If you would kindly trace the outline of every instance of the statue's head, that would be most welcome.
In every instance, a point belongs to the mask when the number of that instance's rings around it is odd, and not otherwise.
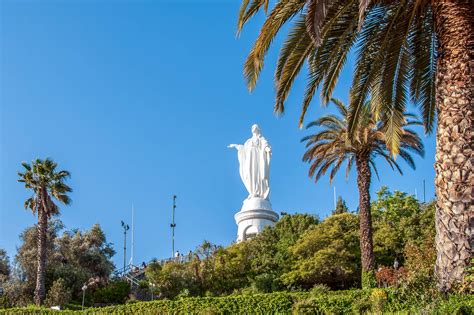
[[[261,135],[261,131],[259,126],[257,124],[253,124],[251,129],[253,134],[256,135]]]

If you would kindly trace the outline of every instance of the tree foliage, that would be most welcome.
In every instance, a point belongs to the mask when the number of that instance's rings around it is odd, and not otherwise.
[[[335,209],[332,212],[333,215],[337,214],[341,214],[349,212],[349,210],[344,199],[341,199],[343,198],[339,196],[337,201]]]
[[[348,288],[357,283],[360,276],[360,255],[358,231],[358,220],[357,215],[346,213],[328,217],[319,224],[314,226],[303,235],[290,249],[295,258],[294,262],[290,270],[282,275],[283,282],[288,286],[308,289],[319,283],[325,284],[333,288]]]
[[[46,306],[63,306],[71,301],[71,290],[67,287],[65,282],[62,278],[58,278],[58,279],[54,281],[48,292],[46,296],[45,303]]]
[[[1,282],[9,277],[10,273],[10,261],[6,251],[5,250],[0,248],[0,282]]]
[[[429,239],[434,247],[434,240],[435,231],[434,220],[434,203],[421,204],[411,195],[397,191],[393,192],[389,191],[387,187],[383,187],[377,194],[377,200],[372,203],[372,212],[374,220],[374,227],[376,231],[374,235],[374,243],[376,259],[379,265],[392,266],[396,258],[401,264],[404,260],[405,247],[409,244],[416,247],[422,244]]]
[[[286,101],[294,81],[306,64],[309,72],[303,102],[299,125],[302,126],[305,115],[316,90],[320,87],[322,103],[327,104],[331,98],[342,69],[346,63],[349,52],[355,48],[357,61],[353,77],[350,108],[351,116],[349,125],[351,134],[357,129],[356,125],[367,98],[371,95],[376,101],[372,109],[375,115],[383,120],[387,127],[388,145],[393,153],[398,152],[401,128],[404,122],[403,115],[410,100],[419,106],[423,115],[426,131],[432,131],[435,117],[435,82],[437,47],[432,7],[430,1],[373,1],[343,0],[339,1],[319,0],[277,1],[270,10],[268,1],[251,1],[243,0],[238,19],[238,31],[258,12],[265,7],[266,17],[255,42],[245,62],[244,71],[249,89],[253,89],[263,68],[265,57],[273,40],[281,31],[285,24],[291,24],[290,30],[281,47],[275,73],[276,93],[275,111],[280,113],[284,112]]]
[[[151,264],[147,267],[146,274],[149,281],[154,284],[155,293],[159,296],[169,298],[181,296],[217,296],[289,290],[307,290],[319,285],[325,285],[333,289],[347,289],[360,285],[361,267],[358,220],[357,214],[347,212],[332,215],[321,221],[312,215],[303,214],[285,215],[272,227],[267,227],[253,239],[223,247],[215,245],[207,241],[197,248],[192,260],[185,263],[169,262],[162,265],[158,263]],[[376,261],[379,267],[391,268],[395,259],[411,274],[415,275],[420,264],[433,268],[433,260],[426,258],[433,249],[434,234],[433,219],[434,208],[432,204],[421,204],[412,196],[398,191],[392,192],[384,188],[378,192],[376,200],[372,202],[372,211],[374,215],[374,246]]]
[[[101,227],[97,224],[84,231],[76,230],[65,230],[64,226],[60,220],[53,220],[49,223],[47,233],[46,252],[48,256],[45,283],[48,291],[56,280],[61,279],[61,284],[71,290],[72,299],[80,299],[82,285],[94,277],[104,284],[113,270],[114,266],[111,259],[115,252],[106,237]],[[35,287],[36,278],[37,230],[35,225],[24,230],[20,236],[22,243],[18,250],[15,260],[17,268],[15,277],[10,282],[9,286],[14,287],[17,292],[12,292],[12,301],[20,303],[30,303]]]

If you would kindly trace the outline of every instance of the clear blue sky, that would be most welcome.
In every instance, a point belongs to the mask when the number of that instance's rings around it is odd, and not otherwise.
[[[35,217],[22,206],[29,193],[16,181],[21,162],[50,156],[73,175],[69,182],[73,189],[71,206],[62,208],[61,218],[68,228],[88,228],[99,222],[118,252],[114,259],[119,265],[122,260],[122,240],[121,219],[129,222],[132,202],[136,208],[135,261],[139,262],[156,257],[168,257],[171,252],[170,220],[173,193],[178,195],[176,245],[182,253],[193,249],[205,239],[225,246],[237,237],[234,217],[247,193],[239,178],[236,152],[225,147],[230,143],[240,143],[249,137],[251,124],[258,123],[274,149],[271,170],[271,200],[276,211],[305,212],[325,217],[333,208],[333,189],[326,178],[316,184],[307,177],[307,166],[300,161],[304,148],[300,140],[307,132],[296,127],[304,85],[304,75],[296,82],[288,101],[286,115],[276,118],[272,111],[274,96],[273,80],[274,64],[281,37],[275,42],[256,90],[251,94],[247,91],[242,74],[242,66],[263,17],[259,17],[246,28],[239,40],[235,37],[236,17],[240,1],[29,1],[1,0],[0,51],[1,55],[0,100],[1,127],[0,210],[0,246],[14,256],[21,231],[35,223]],[[384,163],[379,163],[380,181],[373,179],[372,192],[385,185],[422,196],[422,180],[426,179],[427,197],[433,197],[434,137],[425,138],[426,159],[416,158],[417,170],[412,172],[403,162],[404,177],[392,171]],[[354,171],[347,182],[342,171],[333,184],[352,210],[356,208],[358,197]],[[353,64],[350,60],[335,91],[336,97],[346,100]],[[315,97],[307,119],[315,118],[326,111]]]

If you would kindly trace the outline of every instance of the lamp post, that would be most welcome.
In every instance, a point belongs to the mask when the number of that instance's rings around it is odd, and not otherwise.
[[[81,289],[82,289],[82,311],[84,308],[85,296],[85,292],[87,288],[87,286],[88,285],[84,284]]]
[[[151,282],[149,282],[150,291],[151,295],[151,299],[153,302],[154,298],[154,294],[155,284]]]
[[[128,224],[124,224],[126,223],[123,221],[121,221],[122,228],[124,229],[124,249],[123,266],[123,273],[125,273],[126,263],[126,235],[129,228]]]

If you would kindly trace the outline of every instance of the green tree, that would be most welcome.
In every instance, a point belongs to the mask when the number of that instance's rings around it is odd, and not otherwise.
[[[107,242],[105,235],[100,226],[96,224],[88,230],[82,231],[76,229],[72,230],[65,230],[61,220],[49,220],[46,241],[46,254],[48,258],[45,268],[45,288],[49,290],[55,281],[61,278],[66,286],[71,292],[73,299],[80,299],[82,285],[92,279],[96,279],[101,283],[106,283],[114,267],[111,258],[115,253],[111,244]],[[18,270],[19,279],[13,281],[22,282],[21,289],[17,289],[18,295],[14,300],[25,301],[34,294],[37,267],[36,266],[38,229],[34,226],[25,229],[20,236],[22,243],[17,252],[15,259]]]
[[[336,205],[336,207],[332,212],[333,216],[335,214],[340,214],[349,212],[349,210],[344,200],[339,195]]]
[[[386,126],[375,119],[371,111],[372,106],[371,102],[367,102],[358,122],[358,127],[354,138],[349,137],[349,111],[343,103],[333,98],[334,103],[339,111],[339,115],[327,115],[309,124],[307,128],[315,127],[321,127],[320,132],[305,137],[301,140],[306,142],[307,150],[302,159],[310,164],[309,175],[317,181],[331,168],[329,176],[331,182],[344,162],[347,162],[346,177],[355,162],[357,173],[357,182],[359,193],[360,241],[363,277],[374,271],[375,267],[375,259],[373,251],[372,228],[372,221],[370,209],[370,199],[371,167],[377,173],[374,159],[378,156],[384,158],[391,167],[397,169],[401,174],[401,170],[394,158],[389,152],[385,142],[386,134]],[[422,143],[418,135],[406,127],[416,123],[407,120],[412,116],[405,116],[405,121],[401,141],[400,157],[406,161],[410,167],[415,168],[414,162],[409,151],[422,155],[424,151]]]
[[[15,258],[15,262],[18,267],[18,279],[13,279],[14,282],[22,282],[21,288],[14,300],[22,301],[28,301],[28,305],[32,302],[31,298],[33,297],[36,285],[37,273],[38,241],[38,229],[36,225],[31,227],[26,228],[19,236],[22,243],[18,248]],[[46,233],[46,239],[44,244],[46,253],[48,260],[45,266],[45,289],[51,285],[54,280],[52,276],[51,267],[60,265],[60,258],[57,254],[54,242],[60,232],[64,227],[63,223],[57,219],[53,219],[48,222],[48,227]]]
[[[60,279],[55,280],[49,290],[46,297],[45,301],[45,305],[50,306],[63,306],[71,301],[71,290],[66,286],[65,282],[62,278],[58,278]]]
[[[9,277],[10,273],[10,263],[9,258],[5,250],[0,248],[0,282],[1,282]]]
[[[292,256],[289,248],[296,243],[301,236],[309,229],[320,222],[315,216],[307,214],[293,214],[291,215],[283,215],[281,219],[273,226],[265,229],[253,239],[248,241],[252,258],[252,270],[256,275],[251,281],[258,291],[267,292],[282,290],[284,286],[280,278],[283,273],[289,270],[292,263]]]
[[[434,203],[421,204],[411,195],[399,191],[391,192],[387,187],[383,187],[377,194],[377,199],[372,202],[371,208],[374,224],[374,250],[377,263],[381,265],[392,266],[396,258],[403,265],[405,249],[408,244],[415,246],[419,246],[427,240],[431,240],[434,245]]]
[[[18,172],[19,179],[18,181],[24,183],[26,189],[32,189],[33,195],[25,201],[25,209],[30,209],[33,213],[38,215],[37,234],[38,239],[37,244],[38,248],[37,255],[37,274],[34,300],[37,305],[41,305],[45,297],[45,275],[46,253],[46,240],[48,224],[48,220],[52,217],[59,214],[60,210],[58,206],[53,202],[53,198],[63,204],[67,205],[72,201],[68,195],[72,190],[69,186],[64,183],[65,179],[71,176],[69,172],[64,170],[57,171],[57,163],[49,159],[44,160],[38,159],[29,164],[23,161],[24,172]]]
[[[79,298],[81,294],[81,287],[91,279],[103,284],[108,282],[109,278],[115,267],[111,260],[115,253],[111,243],[107,242],[106,236],[99,224],[95,224],[88,230],[82,231],[75,229],[70,231],[66,230],[61,236],[54,239],[55,254],[58,258],[59,262],[47,269],[53,279],[63,278],[67,287],[71,289],[74,298]]]
[[[94,291],[92,299],[93,299],[94,303],[117,304],[121,304],[125,303],[129,295],[130,291],[130,284],[125,281],[112,281],[105,286]]]
[[[293,83],[307,60],[309,74],[299,124],[303,125],[303,119],[316,90],[321,87],[323,103],[329,102],[349,52],[356,46],[357,59],[351,91],[351,111],[350,132],[354,135],[368,95],[377,100],[372,110],[385,121],[388,145],[394,155],[400,147],[403,114],[409,101],[419,106],[423,114],[426,132],[432,132],[437,114],[436,177],[435,181],[437,200],[436,224],[437,228],[437,275],[439,287],[443,292],[449,290],[453,284],[462,282],[463,275],[471,257],[469,210],[473,200],[472,185],[474,173],[470,154],[474,149],[472,104],[474,85],[471,68],[473,63],[472,44],[474,40],[474,11],[470,0],[409,0],[405,1],[351,0],[300,0],[294,1],[278,0],[269,12],[245,63],[244,72],[250,89],[254,88],[264,63],[265,56],[272,42],[284,25],[296,16],[295,21],[280,51],[275,74],[277,96],[274,108],[276,112],[283,113],[285,102]],[[242,0],[238,23],[238,32],[260,10],[268,11],[269,0]]]
[[[358,215],[347,213],[329,216],[319,224],[315,225],[304,234],[290,249],[291,252],[295,257],[291,265],[290,270],[282,275],[282,279],[285,285],[292,287],[310,289],[316,284],[325,284],[335,289],[348,288],[359,282],[360,274],[360,255],[358,229]]]
[[[161,266],[159,262],[151,263],[146,270],[146,276],[149,281],[155,285],[155,290],[164,298],[174,298],[184,290],[188,290],[193,295],[198,295],[200,291],[198,280],[190,264],[188,263],[182,263],[171,261],[173,262],[168,262]]]

